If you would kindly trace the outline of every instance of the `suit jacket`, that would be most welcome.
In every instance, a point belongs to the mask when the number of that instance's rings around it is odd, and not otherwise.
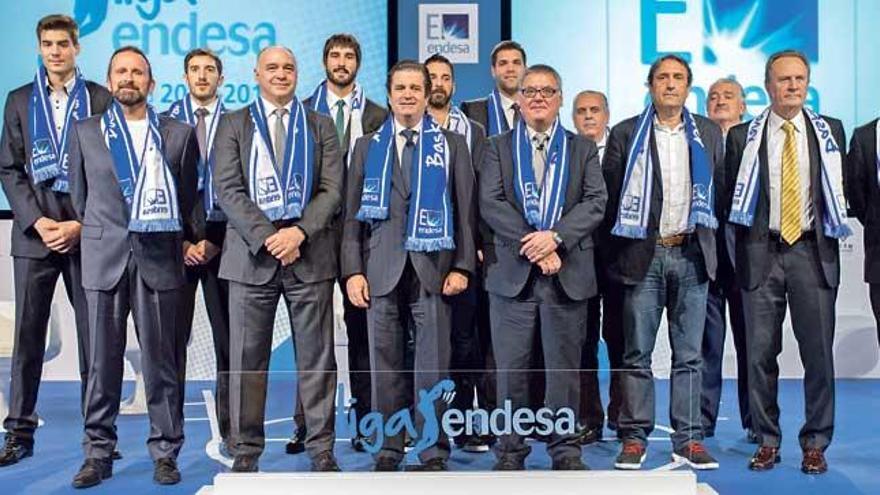
[[[635,127],[639,117],[632,117],[614,126],[607,142],[603,164],[603,172],[608,190],[609,198],[605,220],[600,234],[602,238],[600,245],[602,261],[608,277],[612,282],[630,285],[638,284],[644,279],[653,257],[659,230],[659,224],[663,206],[663,194],[661,170],[653,128],[651,125],[649,146],[654,166],[652,194],[648,224],[648,234],[646,239],[631,239],[612,235],[611,230],[617,218],[629,150],[635,137]],[[722,138],[720,127],[709,119],[692,114],[703,143],[712,172],[715,188],[715,202],[714,209],[717,218],[723,209],[724,176]],[[717,261],[715,230],[698,225],[695,232],[709,277],[715,279]]]
[[[218,202],[229,220],[222,254],[219,276],[224,279],[251,285],[267,284],[281,265],[264,247],[265,240],[283,227],[298,226],[306,233],[307,239],[300,247],[301,257],[291,266],[298,280],[308,283],[320,282],[337,276],[338,270],[339,209],[341,204],[344,167],[334,126],[330,118],[307,109],[307,120],[313,146],[313,164],[314,170],[311,198],[299,220],[272,223],[249,196],[249,159],[255,130],[248,106],[222,116],[214,142],[215,163],[214,179]]]
[[[43,258],[49,255],[50,251],[43,243],[41,238],[33,227],[34,223],[43,216],[59,221],[76,220],[76,215],[69,195],[52,191],[52,180],[35,185],[30,175],[31,170],[30,163],[32,155],[32,140],[29,123],[30,113],[28,107],[32,94],[33,83],[29,83],[10,92],[7,98],[4,117],[4,126],[0,143],[0,181],[14,213],[14,219],[11,236],[11,255],[32,258]],[[101,114],[108,108],[111,98],[109,91],[97,83],[86,81],[86,85],[93,115]]]
[[[82,283],[86,290],[112,290],[125,273],[130,255],[138,266],[141,277],[150,288],[157,291],[175,289],[185,284],[182,244],[184,239],[194,242],[196,229],[190,213],[197,201],[197,171],[199,156],[198,142],[194,131],[190,126],[165,117],[159,117],[159,131],[163,141],[165,158],[175,181],[183,232],[155,233],[133,233],[128,230],[130,211],[120,191],[112,157],[105,142],[101,126],[101,114],[76,123],[69,136],[70,146],[69,150],[71,197],[78,218],[82,223],[81,250],[89,255],[82,257]]]
[[[512,130],[491,138],[480,171],[480,212],[489,229],[489,235],[484,241],[484,266],[487,291],[506,297],[515,297],[520,294],[527,282],[534,265],[518,253],[521,247],[520,238],[536,230],[526,222],[522,206],[515,193],[512,148]],[[564,243],[561,251],[562,267],[557,277],[562,290],[573,300],[584,300],[598,293],[595,273],[593,232],[600,224],[604,214],[607,195],[601,172],[596,144],[585,138],[566,131],[570,169],[562,215],[552,230],[558,233]]]
[[[735,261],[737,281],[742,289],[751,290],[761,285],[766,278],[769,270],[768,260],[771,252],[771,242],[769,226],[770,203],[769,198],[769,171],[767,145],[767,127],[765,126],[759,153],[759,178],[757,204],[752,228],[734,224],[736,233],[735,250]],[[822,228],[822,220],[824,209],[820,176],[820,159],[818,139],[805,114],[810,162],[810,170],[815,232],[817,240],[818,256],[825,282],[830,287],[839,286],[839,246],[836,239],[826,237]],[[728,189],[725,194],[726,202],[725,212],[729,211],[734,192],[734,187],[746,141],[749,121],[729,129],[727,138],[725,160],[726,175],[729,179]],[[832,134],[840,147],[841,155],[845,154],[845,134],[840,120],[823,116],[830,126]],[[847,170],[845,156],[842,157],[843,170]]]
[[[365,134],[376,131],[380,127],[387,117],[388,111],[368,98],[365,98],[365,104],[361,119],[363,132]],[[346,128],[344,138],[341,147],[345,159],[350,147],[351,139],[351,127],[349,124]],[[303,100],[303,105],[308,108],[312,108],[312,96]],[[330,115],[331,121],[333,121],[333,117]]]
[[[488,123],[488,98],[481,98],[479,99],[465,101],[460,104],[460,108],[465,115],[470,119],[478,123],[483,127],[485,132],[488,133],[489,126]]]
[[[469,153],[464,137],[451,131],[442,130],[449,146],[450,160],[448,183],[453,211],[455,249],[432,252],[409,252],[404,249],[409,203],[412,192],[405,181],[396,157],[393,167],[389,219],[369,224],[357,220],[356,215],[360,208],[366,157],[374,132],[361,137],[356,143],[350,165],[346,189],[346,199],[341,261],[343,278],[362,273],[368,280],[371,296],[385,296],[393,290],[402,276],[406,261],[410,260],[423,288],[432,293],[441,293],[444,280],[451,270],[474,274],[476,261],[475,218],[473,206],[474,176]]]
[[[876,142],[877,134],[876,129],[878,118],[855,129],[850,145],[846,163],[849,172],[846,181],[846,195],[851,211],[848,215],[856,217],[864,228],[864,280],[868,283],[880,283],[880,189],[877,176],[877,156]]]

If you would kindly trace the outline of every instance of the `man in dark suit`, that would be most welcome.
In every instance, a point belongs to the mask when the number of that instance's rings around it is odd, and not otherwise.
[[[365,96],[356,81],[362,58],[360,45],[356,38],[349,34],[334,34],[326,40],[323,51],[323,61],[326,77],[311,96],[302,102],[305,106],[330,117],[334,122],[344,158],[347,164],[349,152],[355,141],[363,135],[374,131],[381,126],[387,115],[387,111]],[[352,409],[358,418],[364,418],[370,411],[370,363],[367,333],[366,313],[363,309],[354,307],[343,290],[343,306],[346,329],[349,378],[351,396],[354,401]],[[294,419],[295,431],[286,446],[287,454],[304,452],[306,431],[300,397],[297,393]],[[350,440],[355,451],[363,452],[365,438],[358,430]]]
[[[607,199],[595,144],[564,129],[559,122],[559,109],[562,103],[562,82],[557,72],[547,65],[535,65],[525,71],[518,97],[522,118],[512,130],[491,139],[481,168],[480,183],[480,212],[490,231],[490,237],[484,240],[485,284],[490,296],[492,342],[498,370],[498,404],[509,400],[514,410],[530,405],[528,376],[523,372],[530,369],[536,339],[542,342],[543,357],[548,369],[546,397],[542,402],[556,414],[563,408],[577,409],[579,401],[579,376],[577,372],[586,335],[587,299],[596,293],[592,233],[602,220]],[[555,470],[586,470],[581,458],[581,448],[572,424],[572,432],[551,432],[547,448]],[[520,434],[514,433],[500,438],[495,448],[497,459],[494,470],[522,470],[530,449]]]
[[[3,425],[6,431],[5,444],[0,454],[0,466],[11,465],[32,454],[37,418],[35,408],[42,371],[51,303],[59,274],[63,278],[68,297],[74,309],[81,383],[81,401],[84,397],[88,371],[88,325],[85,297],[82,289],[79,244],[81,226],[77,219],[67,190],[66,137],[75,119],[105,112],[111,96],[104,87],[82,78],[74,63],[79,50],[77,23],[68,16],[50,15],[40,20],[36,28],[42,63],[34,83],[30,83],[10,92],[6,103],[0,155],[0,180],[14,215],[11,238],[16,308],[14,343],[11,371],[10,408]],[[34,174],[36,161],[44,171],[50,160],[55,172]],[[34,136],[35,120],[40,118],[40,136]],[[68,107],[72,108],[70,119],[66,119]]]
[[[198,48],[187,53],[184,59],[184,78],[190,91],[184,98],[173,103],[165,115],[195,127],[200,154],[199,179],[199,199],[192,211],[194,224],[202,227],[196,234],[195,242],[184,241],[184,262],[186,266],[187,284],[181,292],[178,315],[180,376],[180,386],[184,388],[186,379],[187,345],[191,336],[197,288],[201,282],[204,301],[213,336],[216,375],[215,390],[215,407],[219,428],[221,452],[228,455],[231,451],[229,408],[229,352],[228,283],[219,278],[220,256],[226,230],[226,218],[216,202],[216,195],[212,175],[215,159],[213,144],[220,118],[226,110],[216,92],[223,82],[223,65],[218,55],[208,49]]]
[[[78,488],[92,486],[113,475],[111,455],[117,442],[116,424],[123,376],[123,363],[128,313],[132,312],[141,349],[151,431],[147,443],[154,465],[154,482],[171,485],[181,480],[175,460],[183,444],[183,422],[176,313],[180,291],[185,282],[182,240],[194,241],[198,226],[193,223],[191,212],[196,203],[198,144],[193,128],[157,114],[145,101],[154,84],[149,62],[139,49],[129,46],[118,49],[111,58],[107,77],[114,99],[106,113],[77,123],[70,134],[71,197],[82,226],[83,274],[82,281],[88,304],[90,350],[90,364],[85,409],[84,463],[72,484]]]
[[[489,137],[505,132],[511,129],[518,119],[519,107],[517,100],[517,91],[527,63],[525,50],[519,43],[509,40],[498,43],[491,52],[491,74],[496,83],[493,91],[488,97],[474,100],[466,101],[461,104],[461,110],[470,118],[481,124]]]
[[[494,370],[494,357],[492,356],[488,306],[488,295],[482,287],[482,232],[488,227],[479,219],[476,243],[477,253],[477,275],[470,280],[467,289],[462,293],[452,298],[452,354],[450,368],[453,379],[456,383],[456,394],[452,406],[463,411],[473,408],[475,396],[480,408],[489,411],[495,409],[495,377],[493,373],[476,370]],[[428,113],[444,128],[463,135],[467,140],[471,155],[471,162],[474,173],[479,181],[479,167],[487,144],[484,127],[468,117],[459,109],[451,105],[455,89],[454,66],[444,55],[434,54],[423,62],[431,78],[431,93],[428,100]],[[454,438],[455,443],[465,451],[475,453],[488,452],[495,438],[490,435],[468,435],[464,433]],[[479,218],[478,208],[475,215]]]
[[[878,342],[880,342],[880,256],[877,256],[877,246],[880,246],[880,193],[880,185],[877,180],[878,154],[878,123],[880,119],[874,120],[856,129],[851,140],[847,160],[846,195],[852,212],[849,216],[856,216],[864,228],[864,279],[869,285],[869,294],[873,312],[877,322]]]
[[[800,52],[788,50],[773,54],[766,63],[765,84],[772,105],[752,121],[733,127],[728,134],[726,148],[726,173],[730,203],[730,222],[736,224],[735,254],[737,282],[742,290],[746,324],[750,417],[761,444],[748,464],[751,470],[769,470],[778,462],[781,433],[777,400],[778,357],[782,350],[782,325],[788,308],[792,316],[792,325],[805,371],[804,378],[806,421],[798,436],[803,453],[802,472],[819,475],[828,469],[824,453],[831,441],[834,427],[834,373],[832,348],[835,324],[835,305],[840,274],[838,239],[852,233],[845,222],[842,178],[845,141],[843,127],[838,120],[818,115],[804,107],[810,72],[808,60]]]
[[[333,452],[335,439],[334,416],[336,376],[332,306],[333,281],[338,275],[337,257],[339,238],[338,223],[344,168],[338,140],[330,119],[308,109],[294,97],[298,72],[294,54],[284,46],[265,47],[258,56],[255,73],[261,96],[250,106],[223,116],[215,143],[216,163],[214,172],[218,201],[229,222],[219,276],[229,281],[230,313],[230,408],[235,458],[232,471],[241,472],[256,471],[265,443],[264,423],[268,367],[278,297],[283,296],[290,318],[307,433],[305,444],[315,471],[339,471]]]
[[[462,135],[442,129],[425,112],[431,88],[430,76],[424,66],[414,61],[400,61],[389,72],[386,85],[392,112],[379,131],[363,136],[354,147],[347,184],[341,264],[349,297],[355,306],[367,309],[370,348],[373,409],[387,421],[391,415],[412,405],[416,396],[402,376],[408,323],[412,322],[415,341],[414,384],[417,391],[426,391],[446,377],[450,361],[451,317],[450,297],[463,292],[475,270],[476,254],[473,200],[474,176],[467,145]],[[450,444],[442,430],[434,443],[421,445],[419,456],[422,463],[417,470],[446,471]],[[404,432],[386,438],[375,456],[375,471],[396,471],[404,455]],[[424,433],[424,416],[419,413],[414,426]],[[443,401],[436,401],[434,413],[441,418]]]
[[[603,170],[610,197],[603,233],[606,237],[602,246],[608,279],[624,286],[623,304],[624,356],[621,377],[624,395],[618,422],[619,434],[624,444],[614,466],[619,469],[639,469],[645,457],[647,440],[655,425],[654,387],[651,357],[664,308],[667,312],[672,358],[670,411],[674,460],[685,463],[696,469],[716,469],[719,463],[705,450],[699,413],[701,353],[709,278],[714,278],[716,263],[715,240],[717,197],[715,190],[722,179],[720,163],[723,155],[720,128],[706,118],[690,114],[684,106],[692,83],[692,72],[686,61],[675,55],[665,55],[652,63],[647,80],[652,100],[640,115],[621,122],[612,129],[603,164]]]
[[[719,227],[716,231],[717,267],[715,280],[710,282],[708,291],[705,330],[702,346],[703,359],[701,412],[704,437],[714,437],[718,417],[723,384],[722,369],[727,328],[727,307],[730,313],[730,325],[736,352],[737,378],[737,394],[741,424],[749,441],[756,444],[757,438],[752,429],[748,411],[748,369],[742,294],[736,283],[734,268],[734,228],[727,222],[723,212],[718,212]],[[734,79],[723,78],[710,85],[707,106],[707,116],[721,128],[722,138],[726,139],[729,130],[734,126],[741,123],[745,108],[743,87]]]

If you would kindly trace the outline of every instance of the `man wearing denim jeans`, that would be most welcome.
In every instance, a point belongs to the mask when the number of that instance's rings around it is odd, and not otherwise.
[[[665,55],[652,65],[647,78],[652,102],[641,115],[624,121],[612,129],[603,166],[609,197],[605,226],[611,232],[605,245],[607,275],[611,281],[624,285],[623,326],[625,347],[622,377],[624,395],[617,427],[624,446],[614,465],[619,469],[639,469],[644,460],[647,440],[655,425],[654,389],[651,358],[663,310],[667,309],[670,341],[673,355],[670,411],[674,460],[684,462],[696,469],[715,469],[719,464],[704,450],[700,414],[701,352],[709,278],[714,278],[717,263],[714,232],[714,191],[720,181],[722,148],[720,128],[708,119],[690,114],[684,107],[692,81],[692,73],[686,61],[674,55]]]

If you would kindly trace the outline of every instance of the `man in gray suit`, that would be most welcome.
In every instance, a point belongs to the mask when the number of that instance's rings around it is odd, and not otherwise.
[[[491,138],[481,169],[479,201],[481,215],[491,231],[491,237],[484,240],[485,285],[490,297],[492,343],[498,371],[497,402],[509,400],[514,410],[529,405],[528,371],[537,339],[542,344],[547,386],[543,403],[557,414],[561,408],[578,409],[579,399],[579,365],[586,336],[587,300],[597,292],[592,234],[602,221],[607,198],[596,147],[592,141],[569,132],[559,123],[559,112],[562,102],[562,80],[554,68],[536,64],[525,71],[517,99],[523,117],[512,130]],[[586,470],[580,457],[581,449],[572,424],[572,432],[552,432],[547,446],[555,470]],[[501,437],[495,448],[497,459],[494,470],[522,470],[530,448],[519,433]]]
[[[364,134],[372,132],[381,126],[387,115],[387,111],[365,96],[362,88],[356,81],[362,58],[360,43],[351,34],[334,34],[325,41],[323,52],[323,62],[326,78],[315,90],[314,94],[303,101],[304,105],[333,119],[343,155],[347,163],[348,154],[353,143]],[[363,309],[354,307],[343,290],[343,314],[346,330],[350,392],[354,403],[351,410],[360,419],[370,412],[370,384],[369,347],[367,339],[366,313]],[[301,399],[297,393],[294,420],[296,430],[286,446],[286,453],[293,454],[304,452],[306,431]],[[359,432],[354,432],[350,442],[356,451],[364,452],[365,437]],[[340,281],[340,287],[344,286],[344,282]]]
[[[261,50],[254,73],[261,92],[254,104],[223,116],[215,141],[216,164],[214,174],[219,204],[227,216],[229,226],[220,265],[220,277],[229,281],[230,333],[230,411],[235,454],[233,472],[256,471],[265,443],[264,423],[268,368],[276,309],[280,295],[287,304],[294,341],[299,383],[308,435],[304,441],[315,471],[339,471],[333,452],[335,439],[334,414],[336,375],[333,330],[332,301],[333,282],[338,273],[338,223],[344,168],[338,141],[331,119],[308,109],[294,97],[298,73],[295,56],[287,47],[275,46]]]
[[[720,164],[723,153],[720,128],[710,120],[690,113],[684,106],[692,84],[692,72],[686,61],[675,55],[664,55],[652,64],[647,79],[651,101],[640,115],[621,122],[612,129],[602,165],[609,194],[609,206],[602,232],[606,237],[602,246],[608,279],[613,283],[623,284],[623,311],[624,353],[621,377],[624,396],[618,420],[618,432],[624,444],[614,466],[619,469],[639,469],[645,459],[647,440],[655,425],[654,386],[651,358],[664,309],[667,313],[672,359],[670,411],[674,460],[684,462],[696,469],[717,469],[718,463],[704,448],[700,413],[701,353],[709,278],[714,278],[717,261],[715,247],[716,211],[723,168]]]
[[[88,371],[88,326],[85,297],[82,291],[79,244],[80,228],[68,192],[61,185],[67,183],[66,173],[59,167],[52,177],[36,176],[32,164],[36,161],[46,163],[46,155],[51,154],[59,164],[67,153],[61,146],[75,119],[89,117],[88,108],[92,114],[103,113],[110,100],[110,94],[104,87],[82,78],[75,65],[79,48],[77,23],[68,16],[50,15],[40,20],[36,28],[42,63],[36,80],[10,92],[6,104],[0,154],[0,180],[14,215],[11,235],[16,309],[14,343],[11,371],[9,411],[3,425],[6,432],[5,444],[0,454],[0,466],[12,465],[32,454],[37,418],[35,408],[42,371],[51,303],[59,274],[63,278],[68,297],[74,309],[81,383],[81,401],[84,396]],[[51,122],[43,121],[43,137],[34,136],[35,121],[48,115],[41,112],[40,103],[50,107]],[[68,107],[72,108],[70,121],[66,121]],[[54,137],[50,137],[49,125],[54,126]],[[34,149],[41,151],[35,161]],[[32,108],[29,104],[38,95]]]
[[[810,75],[809,60],[800,52],[789,50],[772,54],[765,65],[765,86],[772,104],[753,120],[731,128],[726,141],[726,171],[730,214],[728,219],[736,228],[735,251],[736,280],[743,293],[748,364],[750,420],[761,444],[749,462],[749,468],[757,471],[770,470],[779,460],[781,433],[777,400],[778,357],[782,350],[782,325],[788,308],[804,368],[805,422],[798,437],[803,454],[801,469],[805,474],[820,474],[828,471],[824,453],[832,439],[834,427],[834,385],[833,346],[835,323],[835,305],[840,278],[839,240],[852,233],[844,216],[843,170],[846,140],[840,120],[818,115],[804,106]]]
[[[347,186],[341,264],[349,298],[355,306],[367,309],[370,348],[373,408],[387,421],[391,415],[413,403],[414,391],[408,390],[402,373],[408,321],[414,324],[415,347],[415,390],[428,390],[446,377],[450,359],[451,306],[448,298],[464,291],[475,266],[473,189],[474,177],[467,144],[461,135],[438,127],[436,121],[426,114],[427,98],[431,91],[430,76],[423,65],[413,61],[401,61],[390,69],[386,84],[392,114],[378,131],[364,136],[355,144]],[[435,443],[421,446],[419,470],[446,471],[450,441],[441,431]],[[404,455],[404,436],[402,432],[385,440],[375,457],[375,471],[396,471]],[[416,418],[415,428],[423,433],[424,418],[420,413]],[[436,401],[435,415],[441,417],[443,401]]]
[[[128,313],[132,312],[142,353],[150,427],[147,444],[154,463],[154,481],[165,485],[181,481],[175,460],[183,444],[183,422],[180,391],[176,315],[180,290],[185,283],[182,240],[194,241],[199,226],[192,224],[190,212],[196,203],[198,144],[194,130],[189,126],[159,115],[145,102],[154,85],[149,61],[139,49],[129,46],[118,49],[111,57],[107,80],[115,99],[106,113],[77,123],[70,136],[71,193],[76,213],[82,224],[83,277],[89,315],[90,363],[85,410],[84,464],[72,482],[78,488],[93,486],[112,475],[112,453],[117,442],[115,421],[119,408]]]

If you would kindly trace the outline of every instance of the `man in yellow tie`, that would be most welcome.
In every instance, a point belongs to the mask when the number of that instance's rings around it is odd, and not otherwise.
[[[735,254],[737,282],[743,290],[747,343],[750,416],[760,445],[748,466],[755,471],[769,470],[778,462],[781,436],[777,398],[778,357],[782,350],[782,326],[788,307],[805,372],[804,377],[806,421],[798,436],[803,453],[802,472],[819,475],[827,470],[824,452],[832,438],[834,423],[834,376],[832,350],[839,271],[838,239],[850,234],[843,211],[842,167],[845,141],[844,131],[839,120],[819,115],[804,106],[810,75],[809,61],[802,53],[789,50],[773,54],[766,63],[765,84],[772,105],[753,120],[732,128],[727,136],[726,159],[730,222],[736,226]]]

